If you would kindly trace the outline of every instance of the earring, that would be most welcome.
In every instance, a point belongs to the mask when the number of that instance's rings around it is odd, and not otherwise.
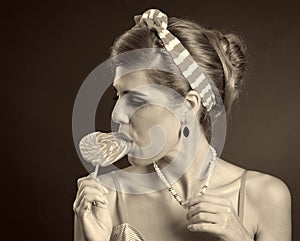
[[[186,137],[190,136],[189,135],[189,131],[190,132],[188,128],[189,127],[184,127],[183,131],[183,135]]]

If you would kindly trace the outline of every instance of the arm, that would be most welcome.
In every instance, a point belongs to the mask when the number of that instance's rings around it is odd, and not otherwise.
[[[82,236],[82,231],[78,222],[77,216],[78,215],[74,214],[74,241],[84,241],[83,234]]]
[[[258,222],[256,238],[257,241],[291,241],[291,198],[289,190],[285,183],[279,179],[265,174],[258,174],[259,178],[255,178],[253,185],[249,185],[249,190],[250,198],[256,202],[252,202],[255,206],[256,212],[255,212],[258,216]]]

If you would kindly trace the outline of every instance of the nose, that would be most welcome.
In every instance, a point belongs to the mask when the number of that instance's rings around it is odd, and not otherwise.
[[[127,108],[125,106],[124,100],[123,102],[121,97],[116,103],[112,112],[112,121],[119,124],[128,124],[129,122],[129,114]]]

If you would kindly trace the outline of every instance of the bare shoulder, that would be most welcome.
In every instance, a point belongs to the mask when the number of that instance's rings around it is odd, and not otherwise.
[[[291,199],[291,195],[288,186],[280,179],[274,176],[257,171],[247,170],[246,181],[246,188],[247,200],[249,204],[253,204],[254,209],[264,209],[265,212],[269,208],[277,209],[277,208],[290,206]],[[216,171],[220,173],[228,173],[225,177],[222,174],[222,179],[220,179],[224,184],[233,182],[241,177],[245,171],[245,169],[224,160],[220,160],[219,167]]]
[[[246,181],[246,200],[245,214],[248,220],[252,220],[252,224],[255,224],[255,232],[258,240],[291,240],[291,195],[288,186],[280,179],[270,175],[255,171],[248,171]]]
[[[272,203],[281,202],[290,202],[291,197],[289,189],[287,185],[280,179],[274,176],[257,171],[247,170],[246,183],[247,197],[256,201],[264,202],[268,203],[268,202]],[[227,182],[233,181],[242,176],[245,171],[245,169],[224,160],[220,160],[220,164],[218,172],[222,173],[227,172],[226,178],[229,180],[223,180],[224,178],[221,180]]]
[[[278,208],[283,205],[284,206],[289,205],[291,198],[290,192],[288,186],[280,179],[276,177],[263,173],[255,171],[247,171],[247,198],[253,201],[258,202],[262,204],[266,204],[270,207],[275,206]]]

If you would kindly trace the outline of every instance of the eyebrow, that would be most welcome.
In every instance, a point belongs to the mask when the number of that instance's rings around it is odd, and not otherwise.
[[[125,90],[123,91],[122,92],[123,96],[124,95],[128,93],[139,96],[146,96],[144,93],[132,90]],[[116,86],[113,85],[113,89],[118,92],[118,88],[117,90]]]

